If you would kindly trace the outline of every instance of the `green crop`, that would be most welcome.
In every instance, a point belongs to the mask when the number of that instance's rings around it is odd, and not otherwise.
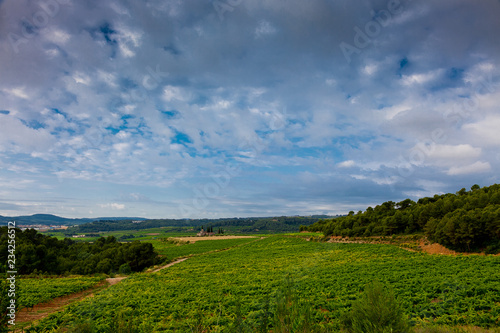
[[[93,286],[105,278],[103,277],[71,277],[67,278],[31,278],[20,279],[17,281],[18,299],[18,310],[27,307],[32,307],[37,304],[47,302],[55,298],[87,289]]]
[[[291,279],[294,298],[300,300],[301,307],[311,309],[308,315],[319,327],[336,331],[340,329],[340,319],[360,296],[367,285],[376,280],[391,287],[403,310],[413,324],[464,325],[492,327],[500,325],[500,258],[496,256],[445,256],[406,251],[391,245],[373,244],[343,244],[310,242],[296,237],[274,236],[247,243],[229,250],[191,257],[187,260],[157,273],[141,273],[128,278],[93,297],[74,304],[63,312],[51,315],[31,330],[39,332],[77,323],[79,318],[88,318],[96,332],[112,332],[118,318],[123,318],[138,331],[187,332],[227,332],[232,327],[245,327],[250,331],[261,325],[264,312],[279,313],[279,297],[284,281]]]

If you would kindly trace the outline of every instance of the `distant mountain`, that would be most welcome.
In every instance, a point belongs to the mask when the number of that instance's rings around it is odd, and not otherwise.
[[[35,214],[30,216],[22,216],[10,217],[0,216],[0,224],[3,225],[10,221],[15,221],[17,225],[78,225],[94,221],[103,220],[111,221],[126,220],[145,220],[145,218],[133,217],[109,217],[87,218],[68,218],[60,217],[55,215],[47,214]]]

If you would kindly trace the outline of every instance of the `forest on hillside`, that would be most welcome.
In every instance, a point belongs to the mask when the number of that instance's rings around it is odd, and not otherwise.
[[[64,234],[71,235],[81,233],[93,233],[114,231],[127,230],[140,230],[164,227],[177,227],[180,229],[170,229],[173,231],[185,231],[185,227],[201,228],[201,226],[222,227],[232,226],[235,227],[240,227],[239,232],[253,232],[257,231],[272,232],[294,232],[302,225],[309,225],[319,220],[329,216],[309,216],[305,217],[299,216],[282,216],[280,217],[259,217],[237,218],[203,219],[153,219],[137,222],[138,221],[125,220],[121,221],[103,220],[95,221],[72,227],[64,230]]]
[[[86,242],[77,242],[68,238],[60,240],[54,237],[46,236],[33,229],[24,230],[16,229],[16,268],[19,274],[43,273],[48,274],[79,274],[110,273],[122,271],[126,273],[140,271],[159,262],[158,254],[154,249],[152,244],[138,241],[126,243],[119,243],[113,235],[106,238],[102,237],[92,243]],[[0,227],[0,273],[7,272],[8,238],[8,227]]]
[[[397,234],[410,234],[424,231],[429,240],[459,251],[484,251],[488,253],[500,253],[500,185],[496,184],[483,188],[474,184],[468,192],[464,187],[454,194],[451,193],[422,198],[415,202],[409,199],[398,202],[388,201],[376,206],[375,208],[369,207],[364,212],[360,211],[356,213],[352,211],[346,216],[333,219],[325,219],[309,226],[302,226],[300,230],[321,231],[326,236],[362,237],[375,236],[385,236]]]

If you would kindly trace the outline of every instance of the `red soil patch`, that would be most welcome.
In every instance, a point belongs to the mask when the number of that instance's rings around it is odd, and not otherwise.
[[[431,244],[427,243],[423,240],[420,240],[419,247],[425,252],[431,254],[441,254],[452,255],[456,255],[459,253],[457,252],[449,249],[437,243],[433,243]]]

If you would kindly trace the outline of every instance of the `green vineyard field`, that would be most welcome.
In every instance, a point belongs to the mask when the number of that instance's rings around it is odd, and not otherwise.
[[[414,325],[437,325],[494,327],[500,325],[500,256],[446,256],[407,251],[390,245],[376,244],[343,244],[310,242],[297,237],[273,236],[244,244],[225,251],[196,256],[157,273],[139,273],[92,297],[72,305],[63,312],[51,315],[29,330],[33,332],[45,332],[61,326],[71,325],[81,320],[88,320],[99,333],[113,331],[115,318],[125,318],[141,332],[190,332],[202,327],[199,332],[226,332],[238,317],[237,311],[247,327],[256,327],[263,314],[266,295],[274,297],[287,279],[293,280],[293,292],[302,302],[311,304],[313,320],[333,332],[339,330],[341,317],[371,281],[377,280],[392,287]]]
[[[79,277],[57,278],[39,278],[20,279],[17,281],[18,295],[18,305],[19,309],[27,307],[32,307],[37,304],[47,302],[57,297],[75,293],[87,289],[95,285],[104,279],[104,275],[103,277]]]

